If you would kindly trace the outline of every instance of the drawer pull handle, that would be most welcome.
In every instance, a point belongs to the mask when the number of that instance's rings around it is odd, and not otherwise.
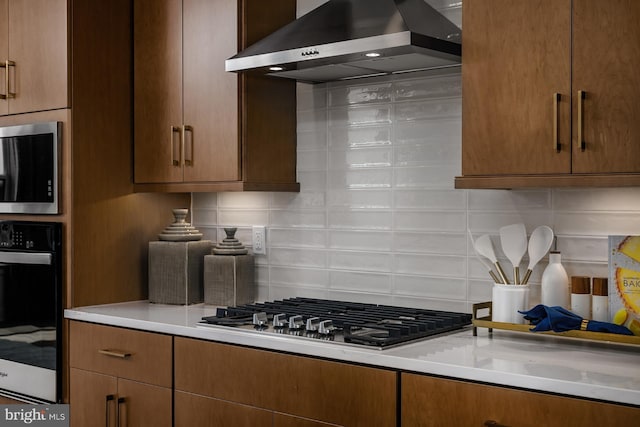
[[[488,420],[484,422],[483,426],[486,427],[508,427],[508,426],[501,424],[493,420]]]
[[[110,427],[110,413],[109,408],[110,404],[115,398],[116,397],[112,394],[106,396],[105,407],[105,418],[106,422],[105,425],[106,427]]]
[[[0,100],[5,100],[9,97],[7,96],[8,92],[8,86],[9,84],[8,79],[9,79],[8,75],[9,71],[8,72],[8,67],[5,60],[5,62],[0,63],[0,68],[4,68],[4,74],[5,72],[4,81],[5,85],[4,93],[0,93]]]
[[[108,356],[120,358],[125,359],[131,357],[131,353],[124,352],[115,350],[103,349],[97,351],[100,352],[98,353]]]
[[[172,166],[181,166],[182,161],[183,143],[183,133],[180,127],[175,126],[171,126],[170,143],[171,147],[172,159]],[[179,143],[176,148],[174,137],[175,134],[178,134],[179,139]]]
[[[188,125],[183,125],[182,130],[182,136],[184,147],[184,161],[186,166],[193,166],[194,154],[194,142],[193,127]],[[188,152],[187,147],[187,139],[186,134],[188,131],[191,135],[189,148],[191,149]]]

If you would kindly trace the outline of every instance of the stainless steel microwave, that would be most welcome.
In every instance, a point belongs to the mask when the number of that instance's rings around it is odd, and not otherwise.
[[[62,122],[46,122],[6,127],[0,127],[0,213],[41,214],[59,214],[59,165],[62,127]]]

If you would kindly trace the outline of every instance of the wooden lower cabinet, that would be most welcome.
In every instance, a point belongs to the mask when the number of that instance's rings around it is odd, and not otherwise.
[[[397,402],[397,372],[306,357],[185,338],[176,337],[174,344],[174,373],[176,426],[189,425],[178,422],[185,412],[194,412],[190,405],[200,404],[206,411],[217,412],[217,416],[224,416],[219,425],[238,425],[233,414],[242,413],[242,417],[262,417],[262,412],[273,413],[273,425],[281,427],[296,426],[395,426]],[[216,406],[224,408],[223,412],[215,411]]]
[[[640,408],[597,402],[581,399],[551,395],[540,393],[431,377],[422,375],[403,373],[401,377],[402,389],[402,426],[413,427],[426,426],[488,426],[493,425],[507,427],[587,427],[625,425],[640,419]]]
[[[173,349],[171,336],[134,330],[75,321],[70,321],[70,349],[69,354],[70,376],[69,394],[71,427],[106,427],[169,427],[173,426],[172,393],[172,375]]]
[[[74,368],[70,368],[70,385],[71,393],[70,418],[72,426],[82,427],[99,426],[114,426],[123,427],[127,426],[172,427],[172,402],[171,389],[133,381]]]
[[[175,391],[175,426],[196,427],[222,426],[227,425],[237,427],[268,427],[272,426],[272,412],[249,406],[184,392]]]

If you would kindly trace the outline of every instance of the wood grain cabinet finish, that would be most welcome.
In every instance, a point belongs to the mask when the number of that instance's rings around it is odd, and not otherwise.
[[[396,424],[396,394],[397,372],[304,357],[185,338],[175,337],[175,367],[176,415],[181,413],[179,393],[184,392],[218,400],[274,412],[275,425],[283,426],[296,425],[296,420],[300,420],[300,425],[319,426],[324,424],[346,426],[392,426]],[[214,405],[201,403],[204,408]]]
[[[268,2],[257,0],[134,0],[134,107],[135,183],[139,191],[300,190],[296,181],[296,128],[295,83],[274,78],[252,77],[226,72],[224,61],[242,49],[295,18],[295,0]]]
[[[402,373],[402,426],[413,427],[446,426],[489,426],[492,420],[496,426],[525,427],[592,427],[622,425],[627,425],[640,417],[640,408],[617,405],[506,388],[431,377],[421,375]]]
[[[172,337],[164,335],[74,321],[70,321],[70,395],[71,421],[73,426],[81,427],[94,425],[98,426],[172,426]]]
[[[13,114],[65,108],[69,106],[68,76],[69,60],[67,38],[68,19],[67,0],[0,0],[0,86],[0,115]]]
[[[463,80],[462,177],[456,177],[456,188],[495,188],[573,186],[615,186],[640,185],[640,120],[640,88],[634,76],[640,64],[640,3],[630,0],[603,2],[596,0],[543,0],[520,2],[505,0],[468,0],[463,3]]]

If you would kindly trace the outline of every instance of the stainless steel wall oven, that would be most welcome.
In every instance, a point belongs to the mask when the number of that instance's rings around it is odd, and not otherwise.
[[[61,249],[62,228],[60,223],[16,221],[0,221],[0,395],[28,402],[58,402],[61,398],[62,377],[61,332],[63,304],[62,300]]]

